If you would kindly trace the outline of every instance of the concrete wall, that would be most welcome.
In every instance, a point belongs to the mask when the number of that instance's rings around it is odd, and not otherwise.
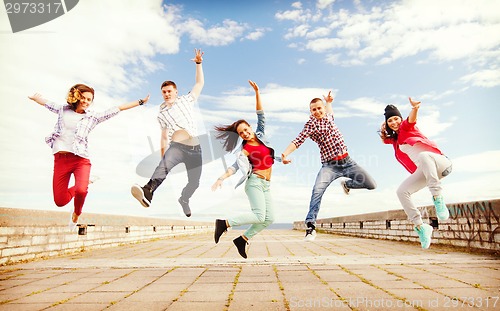
[[[198,234],[213,230],[213,223],[161,219],[157,218],[137,217],[97,214],[84,214],[80,217],[78,230],[71,233],[67,225],[69,218],[69,213],[7,208],[0,208],[0,264],[7,264],[22,261],[77,252],[92,249],[109,247],[161,238],[168,238],[183,235]]]
[[[450,211],[450,219],[441,222],[436,218],[434,206],[425,206],[420,208],[425,220],[434,227],[432,243],[456,246],[471,249],[478,249],[500,253],[500,229],[499,225],[500,209],[500,198],[496,200],[447,204]],[[413,230],[413,226],[408,220],[403,210],[389,211],[341,217],[318,219],[316,227],[318,231],[322,232],[370,238],[418,242],[418,237]],[[304,230],[305,226],[303,221],[296,221],[293,229]]]

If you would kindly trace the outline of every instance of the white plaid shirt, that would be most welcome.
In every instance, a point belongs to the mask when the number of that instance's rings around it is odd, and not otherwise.
[[[343,136],[334,122],[333,114],[327,112],[326,116],[319,120],[312,116],[310,118],[306,123],[301,133],[292,141],[298,149],[308,137],[312,140],[317,143],[320,149],[321,163],[332,160],[337,157],[347,153],[347,147],[344,141]]]
[[[170,142],[174,132],[181,129],[186,130],[191,137],[195,137],[198,136],[198,131],[195,118],[194,117],[194,111],[193,107],[196,102],[196,98],[190,93],[186,95],[179,96],[170,108],[164,103],[160,106],[160,110],[157,118],[162,129],[168,129],[168,139]]]
[[[85,158],[89,158],[88,147],[88,134],[94,129],[96,125],[111,118],[119,113],[120,111],[118,107],[114,107],[102,112],[97,112],[89,110],[83,114],[83,119],[78,122],[76,128],[72,152],[76,155]],[[64,128],[63,115],[63,111],[71,109],[70,105],[59,105],[53,102],[49,102],[44,105],[48,110],[58,114],[58,120],[54,128],[54,132],[45,138],[46,143],[52,148],[56,139],[60,136]]]

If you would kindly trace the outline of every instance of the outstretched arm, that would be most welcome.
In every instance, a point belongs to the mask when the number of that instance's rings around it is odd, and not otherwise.
[[[195,57],[191,60],[196,63],[196,67],[195,84],[192,89],[191,92],[195,97],[197,100],[199,96],[200,95],[204,85],[204,75],[202,65],[203,59],[202,57],[204,53],[199,49],[195,49]]]
[[[118,106],[118,107],[120,110],[121,111],[133,108],[143,104],[147,103],[150,97],[150,95],[147,95],[144,99],[140,99],[129,103]]]
[[[49,101],[45,99],[44,99],[41,94],[37,93],[33,94],[35,95],[29,96],[28,97],[28,98],[34,101],[40,105],[44,105]]]
[[[214,191],[221,188],[222,186],[223,180],[229,177],[234,174],[234,171],[232,169],[228,168],[226,172],[220,177],[216,180],[216,182],[212,185],[211,190]]]
[[[286,157],[297,149],[297,147],[293,142],[291,143],[290,143],[282,154],[282,163],[284,164],[288,164],[292,162],[293,161],[286,158]]]
[[[323,96],[325,100],[326,104],[326,112],[332,114],[333,114],[332,101],[333,103],[334,99],[331,94],[331,92],[330,90],[327,96]]]
[[[253,81],[249,80],[249,84],[251,85],[255,92],[256,98],[256,111],[263,110],[262,104],[260,96],[259,88],[257,84]]]
[[[410,104],[412,105],[412,109],[408,117],[408,122],[411,123],[415,123],[417,120],[418,109],[419,109],[421,102],[412,100],[410,96],[409,98]]]

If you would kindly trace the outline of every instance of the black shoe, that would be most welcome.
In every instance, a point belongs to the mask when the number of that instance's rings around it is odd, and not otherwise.
[[[309,228],[315,230],[315,225],[311,222],[307,222],[306,224],[307,228]]]
[[[239,253],[242,257],[246,259],[247,258],[246,249],[247,241],[241,236],[239,236],[239,237],[233,240],[233,242],[237,248]]]
[[[184,201],[181,196],[181,198],[178,199],[178,201],[182,207],[183,209],[184,214],[188,217],[192,216],[191,215],[191,211],[189,205],[189,201]]]
[[[152,199],[153,195],[150,188],[147,186],[142,187],[136,184],[131,187],[131,192],[134,197],[145,207],[149,207],[151,204]]]
[[[215,230],[214,235],[215,243],[219,243],[218,242],[222,234],[227,231],[227,227],[226,222],[225,220],[217,219],[216,218],[215,225]]]

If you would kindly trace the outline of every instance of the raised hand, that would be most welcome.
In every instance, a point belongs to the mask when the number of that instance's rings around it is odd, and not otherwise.
[[[202,57],[204,53],[204,52],[201,51],[201,49],[197,49],[193,50],[195,51],[195,56],[192,60],[192,61],[197,63],[201,63],[203,62],[203,58]]]
[[[251,85],[255,92],[258,92],[259,91],[259,87],[258,86],[254,81],[250,80],[248,81],[250,85]]]
[[[145,104],[149,101],[150,95],[148,94],[143,100],[142,98],[142,103]]]
[[[327,103],[332,103],[334,100],[333,95],[332,97],[331,92],[330,90],[327,96],[323,96],[326,103],[329,104]]]
[[[420,101],[416,101],[411,99],[413,98],[409,97],[410,105],[411,103],[412,107],[417,108],[419,108],[421,103]]]

